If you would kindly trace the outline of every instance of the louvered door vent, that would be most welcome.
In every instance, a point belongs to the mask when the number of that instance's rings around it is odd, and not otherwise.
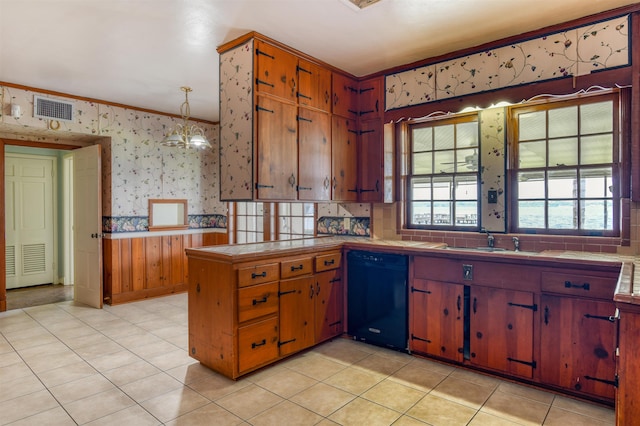
[[[15,246],[6,246],[5,250],[6,256],[6,277],[13,277],[16,275],[15,252]]]
[[[23,274],[26,275],[46,272],[45,251],[45,244],[31,244],[22,246]]]
[[[34,95],[34,117],[38,118],[49,119],[72,122],[74,117],[75,108],[73,103],[64,101],[56,100],[36,95]]]

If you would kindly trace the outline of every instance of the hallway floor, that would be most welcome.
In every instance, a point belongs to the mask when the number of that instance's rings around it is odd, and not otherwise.
[[[613,410],[449,366],[345,339],[337,339],[235,382],[225,378],[200,365],[187,355],[187,295],[181,294],[105,308],[98,310],[65,302],[0,313],[0,424],[25,425],[72,425],[77,424],[120,425],[392,425],[614,425]]]
[[[47,284],[41,285],[7,290],[7,310],[19,309],[47,304],[73,300],[73,285],[61,285]]]

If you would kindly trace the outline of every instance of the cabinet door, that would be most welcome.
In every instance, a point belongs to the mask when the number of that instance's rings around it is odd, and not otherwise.
[[[295,102],[297,98],[297,74],[296,70],[298,61],[294,55],[261,41],[256,41],[256,76],[255,87],[258,92],[267,93],[290,101]]]
[[[383,125],[381,119],[374,119],[360,122],[359,160],[360,167],[359,180],[359,200],[365,202],[380,202],[384,201],[384,171],[383,152],[384,148],[383,133]]]
[[[269,98],[259,97],[257,107],[257,149],[258,153],[257,166],[257,198],[263,200],[295,200],[297,195],[296,191],[297,177],[297,123],[296,118],[297,108],[293,105],[277,101]]]
[[[329,112],[331,109],[331,72],[328,70],[310,62],[300,59],[298,63],[297,71],[299,88],[297,94],[298,104],[323,110]]]
[[[329,114],[304,108],[298,108],[298,132],[299,136],[298,151],[299,162],[298,177],[299,182],[297,187],[299,200],[327,201],[331,200],[331,178],[331,123]]]
[[[334,115],[332,118],[332,190],[332,200],[337,201],[357,201],[358,197],[357,178],[357,133],[355,120],[352,120]]]
[[[315,334],[316,342],[320,342],[339,335],[343,332],[344,297],[342,279],[342,269],[336,269],[318,273],[315,276],[316,287],[315,296]]]
[[[470,360],[472,364],[493,369],[528,378],[532,378],[536,363],[533,359],[533,320],[534,312],[537,308],[533,302],[533,293],[486,287],[472,286],[470,293]]]
[[[615,306],[612,302],[596,301],[586,299],[541,295],[541,346],[540,373],[542,382],[593,395],[613,399],[615,392],[614,382],[616,373],[615,366],[616,324],[609,321],[609,316],[614,315]]]
[[[358,106],[359,117],[366,120],[383,116],[383,106],[382,108],[383,98],[382,94],[383,82],[382,77],[378,77],[360,82],[359,89],[359,108]]]
[[[279,310],[280,328],[279,343],[281,356],[287,355],[304,349],[313,345],[315,341],[314,330],[315,326],[314,319],[314,307],[315,283],[312,276],[287,280],[280,281],[280,299]]]
[[[412,351],[428,354],[459,362],[463,362],[464,330],[464,286],[459,284],[447,283],[418,279],[414,279],[412,284],[409,305],[410,309],[409,342]]]
[[[341,74],[333,73],[332,76],[333,100],[332,110],[334,114],[347,118],[357,119],[358,115],[357,109],[358,107],[358,82]]]

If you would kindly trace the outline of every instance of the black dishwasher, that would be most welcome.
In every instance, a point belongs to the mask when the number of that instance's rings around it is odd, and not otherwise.
[[[407,286],[407,257],[403,255],[362,251],[349,251],[347,255],[347,284],[348,332],[354,339],[398,350],[406,351],[408,347]]]

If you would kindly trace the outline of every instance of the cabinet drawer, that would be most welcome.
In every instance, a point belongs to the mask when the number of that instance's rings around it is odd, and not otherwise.
[[[279,280],[279,263],[271,263],[269,264],[265,264],[242,268],[238,269],[238,286],[241,287],[273,281]]]
[[[276,317],[248,326],[240,327],[238,331],[238,367],[240,373],[274,360],[278,357],[278,318]]]
[[[320,272],[339,268],[341,264],[341,254],[342,253],[338,252],[328,254],[315,257],[315,271]]]
[[[313,259],[310,257],[291,260],[286,260],[281,262],[281,270],[280,274],[283,279],[307,274],[311,274],[313,271]]]
[[[564,294],[592,298],[598,298],[612,300],[614,293],[617,279],[609,277],[582,275],[572,273],[554,272],[546,271],[542,273],[541,288],[542,292],[547,292]]]
[[[277,312],[278,308],[278,282],[263,284],[240,288],[238,291],[238,321],[242,322],[246,321]]]

